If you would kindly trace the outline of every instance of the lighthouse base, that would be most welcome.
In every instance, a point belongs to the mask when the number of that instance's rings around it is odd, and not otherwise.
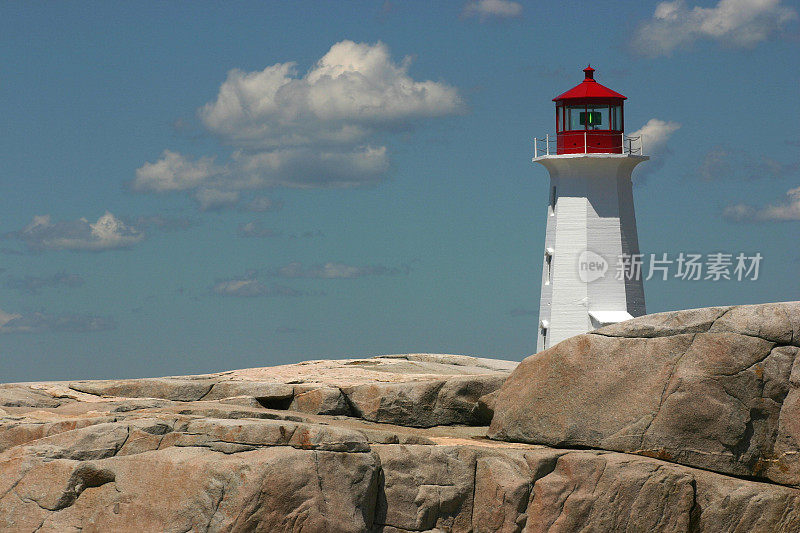
[[[550,204],[548,209],[541,297],[538,350],[543,350],[569,337],[587,332],[602,326],[623,321],[646,313],[641,273],[627,270],[622,262],[638,257],[639,249],[633,202],[631,175],[635,165],[649,158],[624,154],[564,154],[539,157],[533,161],[546,167],[550,174]]]

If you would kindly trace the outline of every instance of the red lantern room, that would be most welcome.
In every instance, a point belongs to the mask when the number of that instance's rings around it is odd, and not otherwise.
[[[602,85],[594,80],[594,69],[589,66],[583,70],[586,78],[578,85],[553,99],[556,106],[557,154],[586,153],[622,153],[624,124],[623,102],[626,97]]]

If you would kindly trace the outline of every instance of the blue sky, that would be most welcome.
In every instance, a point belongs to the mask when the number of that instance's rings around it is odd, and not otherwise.
[[[800,140],[795,117],[800,116],[800,28],[796,3],[762,0],[591,3],[485,0],[477,2],[10,3],[0,18],[0,99],[4,126],[0,131],[0,366],[2,381],[183,374],[318,359],[412,352],[459,353],[519,360],[535,351],[541,259],[548,194],[547,172],[531,163],[533,137],[553,132],[553,97],[580,82],[587,62],[597,69],[596,80],[626,95],[626,131],[644,130],[650,161],[636,169],[634,195],[643,253],[762,253],[758,281],[645,281],[648,312],[705,306],[800,299]]]

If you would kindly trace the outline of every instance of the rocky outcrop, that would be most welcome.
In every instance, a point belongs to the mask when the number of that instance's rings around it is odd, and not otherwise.
[[[488,425],[487,411],[478,405],[479,398],[498,389],[517,363],[455,355],[409,354],[384,356],[367,359],[336,361],[314,361],[283,367],[250,369],[200,376],[70,382],[66,385],[71,391],[106,398],[148,398],[183,402],[218,400],[245,405],[260,405],[267,408],[297,411],[302,413],[353,416],[371,421],[421,427],[456,424],[475,425]],[[0,406],[17,404],[31,407],[57,407],[61,402],[51,396],[22,387],[4,401],[4,389],[0,388]]]
[[[388,427],[373,435],[365,427],[332,427],[330,419],[299,422],[271,419],[232,419],[159,412],[64,432],[14,447],[0,456],[0,531],[264,531],[398,532],[413,531],[537,532],[556,531],[796,531],[800,526],[800,490],[738,479],[652,459],[613,452],[563,450],[461,438],[453,427],[424,430],[428,438],[417,435],[416,443],[399,443],[412,435],[394,428],[395,443],[384,443]]]
[[[321,361],[208,375],[148,379],[17,384],[0,387],[0,531],[337,532],[569,532],[576,531],[741,532],[787,532],[800,530],[800,490],[771,480],[757,481],[691,467],[656,457],[596,449],[561,448],[488,439],[486,423],[494,408],[500,418],[508,416],[509,388],[519,370],[498,390],[516,364],[465,357],[418,354],[345,361]],[[641,352],[668,360],[674,351],[648,344],[687,333],[664,333],[669,328],[700,328],[696,335],[724,325],[725,309],[705,327],[702,315],[635,324]],[[624,341],[622,326],[596,337]],[[769,377],[766,394],[778,395],[777,380]],[[784,375],[773,364],[763,375]],[[793,338],[770,349],[795,346]],[[576,421],[572,431],[587,436]],[[584,386],[564,381],[563,388]],[[592,414],[587,425],[603,418]],[[577,377],[579,369],[563,366]]]
[[[455,378],[445,380],[437,380],[418,383],[411,387],[404,383],[386,384],[367,384],[342,389],[352,408],[353,414],[365,420],[408,426],[427,427],[456,424],[471,425],[487,425],[491,419],[479,404],[480,398],[500,388],[506,376]]]
[[[751,477],[800,487],[800,320],[800,302],[700,309],[649,315],[571,338],[522,362],[497,394],[490,434],[493,438],[563,447],[587,447],[645,455],[728,474]]]

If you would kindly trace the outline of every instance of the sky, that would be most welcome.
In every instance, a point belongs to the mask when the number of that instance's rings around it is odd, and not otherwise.
[[[0,19],[0,323],[0,382],[177,375],[323,359],[419,352],[452,353],[520,360],[535,351],[548,187],[547,170],[531,162],[534,138],[554,133],[554,97],[580,82],[589,63],[599,82],[625,95],[626,134],[643,134],[648,161],[634,170],[634,198],[642,254],[762,255],[757,279],[687,279],[656,276],[644,282],[648,312],[800,299],[800,129],[800,25],[797,4],[776,0],[679,0],[672,2],[479,1],[425,2],[5,2]]]

